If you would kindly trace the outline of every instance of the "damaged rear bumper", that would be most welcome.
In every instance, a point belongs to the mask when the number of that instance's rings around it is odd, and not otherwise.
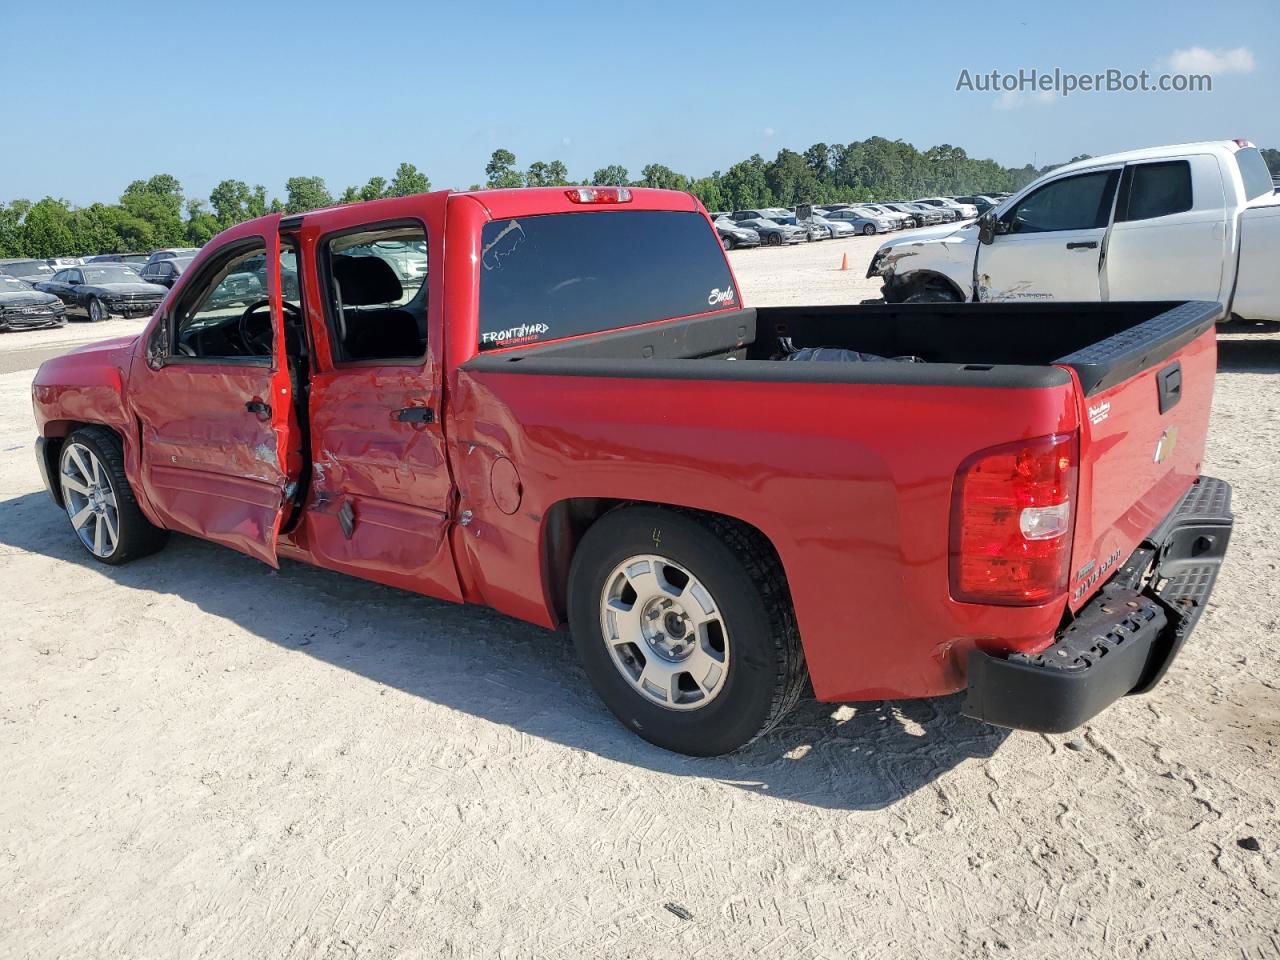
[[[1046,733],[1063,733],[1085,723],[1121,696],[1146,692],[1158,683],[1201,617],[1224,558],[1233,525],[1230,485],[1218,479],[1200,476],[1165,520],[1153,530],[1115,576],[1108,581],[1050,647],[1035,655],[1016,654],[1001,658],[976,649],[970,653],[968,689],[962,712],[968,716],[1000,726]]]

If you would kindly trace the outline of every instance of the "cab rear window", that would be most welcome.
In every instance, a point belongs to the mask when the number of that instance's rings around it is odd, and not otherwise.
[[[541,342],[737,307],[740,303],[717,234],[700,214],[689,212],[612,211],[540,215],[492,221],[483,228],[479,312],[479,350]]]

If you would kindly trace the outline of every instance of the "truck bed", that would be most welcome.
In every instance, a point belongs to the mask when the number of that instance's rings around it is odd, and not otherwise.
[[[575,503],[653,501],[721,513],[751,523],[774,544],[785,571],[818,697],[835,700],[938,695],[963,688],[968,651],[1037,653],[1050,645],[1065,619],[1084,606],[1198,477],[1212,396],[1218,303],[1146,303],[1116,304],[1008,304],[773,307],[722,312],[476,355],[458,368],[454,396],[463,501],[476,515],[464,544],[478,570],[514,563],[511,544],[538,540],[537,523],[573,542]],[[1023,439],[1078,436],[1078,481],[1067,593],[1037,607],[958,602],[947,587],[952,499],[957,471],[977,452]],[[783,362],[783,337],[796,347],[838,347],[889,357],[914,354],[925,362]],[[493,470],[500,457],[520,465],[521,509],[510,517],[490,508]],[[525,617],[546,602],[545,594],[500,595],[495,587],[484,602]]]
[[[467,364],[469,369],[499,371],[519,362],[525,370],[572,375],[935,385],[1034,387],[1065,383],[1063,367],[1074,369],[1087,396],[1127,379],[1210,329],[1223,308],[1209,302],[1055,303],[995,303],[765,307],[712,314],[511,351],[479,355]],[[885,357],[915,356],[924,363],[785,363],[780,338],[788,338],[794,347],[837,347]],[[728,368],[718,362],[731,359],[739,362]]]

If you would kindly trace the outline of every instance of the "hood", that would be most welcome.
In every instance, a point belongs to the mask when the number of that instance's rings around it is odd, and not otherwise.
[[[48,305],[61,302],[59,298],[51,294],[35,290],[25,291],[0,292],[0,307],[12,308],[41,305]]]
[[[83,356],[104,353],[121,352],[119,351],[130,352],[139,339],[138,335],[105,339],[74,348],[60,356]]]
[[[123,281],[121,282],[114,282],[91,284],[86,284],[86,287],[111,293],[122,294],[154,294],[162,297],[168,292],[166,288],[162,286],[143,281]]]
[[[940,240],[944,238],[954,237],[957,242],[961,242],[967,239],[977,240],[977,227],[973,221],[960,225],[954,222],[917,228],[899,238],[887,241],[880,249],[922,241]]]

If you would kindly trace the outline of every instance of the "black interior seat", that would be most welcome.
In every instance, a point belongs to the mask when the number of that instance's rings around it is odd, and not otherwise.
[[[404,295],[404,289],[395,271],[387,261],[375,256],[354,256],[341,254],[332,257],[332,274],[340,299],[343,328],[341,332],[344,356],[350,360],[398,357],[418,357],[424,355],[425,345],[419,329],[425,329],[425,316],[421,324],[411,309],[395,305]]]

